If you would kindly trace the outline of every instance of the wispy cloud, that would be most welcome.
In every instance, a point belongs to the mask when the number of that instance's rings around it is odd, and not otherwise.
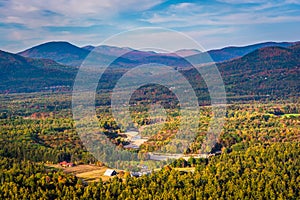
[[[276,40],[276,38],[282,38],[282,30],[286,30],[290,33],[294,32],[294,36],[286,39],[298,38],[299,30],[298,26],[300,19],[300,0],[247,0],[243,1],[233,0],[191,1],[193,0],[179,1],[155,0],[90,0],[86,1],[72,0],[57,0],[53,1],[39,0],[14,0],[0,2],[0,30],[2,34],[0,41],[0,49],[5,49],[15,51],[20,50],[28,46],[48,40],[67,40],[79,45],[88,43],[95,44],[115,33],[129,29],[142,26],[159,26],[178,30],[197,38],[208,38],[205,40],[223,41],[229,39],[223,34],[230,34],[236,38],[248,38],[254,38],[253,32],[249,35],[249,29],[256,30],[263,25],[268,25],[269,31],[272,31],[273,37],[268,34],[268,38],[261,38],[258,40]],[[241,33],[244,37],[236,37]],[[238,39],[235,39],[236,43],[239,43]]]
[[[37,0],[30,0],[26,1],[20,0],[15,0],[13,1],[6,1],[0,8],[1,22],[8,23],[19,23],[27,26],[31,28],[36,28],[42,26],[72,26],[81,24],[83,26],[95,25],[94,21],[88,20],[91,18],[95,18],[103,20],[112,19],[117,15],[123,12],[136,12],[151,8],[155,5],[161,3],[161,0],[146,0],[138,4],[136,0],[129,0],[125,1],[119,0],[91,0],[87,1],[71,0],[57,0],[53,1]]]
[[[178,23],[182,23],[181,26],[203,25],[219,25],[260,24],[269,23],[292,22],[296,22],[300,21],[299,7],[293,7],[288,5],[291,4],[291,1],[285,2],[278,2],[262,1],[250,0],[246,1],[228,0],[223,0],[219,2],[224,2],[232,4],[240,4],[253,3],[252,5],[242,6],[233,6],[225,4],[214,4],[214,6],[203,6],[195,4],[183,4],[172,5],[165,10],[151,14],[143,19],[144,20],[153,24],[163,23],[172,25],[176,23],[180,26]],[[193,10],[197,10],[197,12],[193,12]],[[189,7],[192,9],[185,9]],[[288,6],[288,8],[284,6]]]

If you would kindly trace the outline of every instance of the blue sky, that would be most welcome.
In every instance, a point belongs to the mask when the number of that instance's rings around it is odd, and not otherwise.
[[[74,0],[25,0],[0,0],[0,49],[12,52],[17,52],[32,46],[48,41],[68,41],[76,45],[81,46],[89,44],[96,45],[111,35],[134,28],[143,27],[163,27],[182,32],[193,38],[206,49],[218,48],[231,45],[242,45],[266,41],[300,41],[300,0],[217,0],[191,1],[171,0],[167,1],[161,0],[88,0],[84,1]]]

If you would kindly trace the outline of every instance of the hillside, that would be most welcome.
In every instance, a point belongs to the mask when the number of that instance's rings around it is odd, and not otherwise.
[[[299,78],[300,74],[300,45],[289,48],[275,47],[268,47],[259,49],[239,59],[228,62],[222,63],[218,65],[226,84],[228,88],[234,85],[232,89],[227,90],[236,94],[242,94],[247,95],[251,94],[277,96],[286,97],[295,95],[299,96],[300,86]]]
[[[232,97],[247,96],[252,97],[257,96],[275,98],[285,98],[295,96],[299,96],[300,86],[299,78],[300,74],[300,60],[299,56],[300,50],[300,45],[296,45],[289,48],[277,47],[267,47],[256,50],[240,58],[230,61],[219,63],[217,65],[224,81],[228,97]],[[183,70],[183,73],[192,80],[197,80],[194,69]],[[198,85],[197,88],[204,88]]]
[[[245,46],[237,47],[231,46],[233,47],[226,47],[221,49],[211,50],[207,52],[211,57],[214,62],[221,62],[229,60],[243,56],[251,52],[261,48],[268,47],[289,47],[297,43],[295,42],[282,42],[278,43],[274,42],[264,42],[266,43],[261,43]],[[197,61],[201,59],[198,58],[201,58],[201,52],[200,54],[196,54],[188,57],[189,59],[193,59],[196,63],[200,63]]]
[[[1,79],[0,84],[0,93],[13,92],[26,92],[41,91],[48,87],[53,87],[72,86],[73,80],[75,77],[75,69],[65,66],[59,64],[52,60],[46,59],[37,59],[25,58],[21,56],[14,54],[2,51],[0,51],[0,75]]]

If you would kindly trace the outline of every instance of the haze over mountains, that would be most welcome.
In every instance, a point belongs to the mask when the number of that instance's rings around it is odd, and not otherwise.
[[[227,47],[222,49],[207,51],[215,62],[216,62],[224,80],[228,94],[232,96],[239,95],[273,95],[277,96],[290,95],[299,95],[300,87],[299,79],[300,73],[299,64],[300,46],[299,42],[284,42],[278,43],[272,42],[268,42],[241,47]],[[1,77],[0,92],[4,93],[8,91],[13,92],[28,92],[43,91],[50,87],[64,87],[71,88],[79,66],[85,58],[95,47],[91,46],[86,46],[81,48],[66,42],[48,42],[28,49],[16,54],[0,51],[0,75]],[[154,62],[166,64],[171,66],[180,67],[181,72],[188,74],[188,76],[193,77],[193,73],[186,61],[180,57],[173,54],[158,53],[149,51],[141,51],[125,48],[106,46],[101,46],[96,49],[99,56],[104,59],[113,58],[117,55],[130,51],[114,62],[115,68],[130,68],[137,65],[145,63]],[[195,50],[189,50],[186,49],[176,52],[182,56],[186,56],[189,59],[201,60],[202,53]],[[110,81],[118,72],[112,72],[111,77],[107,77],[108,85],[110,85]]]
[[[59,41],[55,42],[49,42],[32,47],[17,54],[25,57],[51,59],[59,63],[66,65],[75,66],[79,66],[86,57],[95,47],[90,45],[81,48],[67,42]],[[131,52],[121,57],[129,59],[127,65],[134,60],[142,60],[146,57],[155,57],[156,59],[160,59],[159,57],[167,58],[172,59],[171,57],[176,57],[177,53],[180,56],[195,60],[196,64],[203,53],[198,50],[192,49],[188,49],[176,50],[175,54],[169,53],[158,53],[151,51],[141,51],[132,49],[128,47],[118,47],[110,46],[102,45],[104,46],[99,46],[95,49],[104,60],[105,57],[116,56],[125,53],[129,51]],[[290,42],[283,42],[279,43],[273,42],[266,42],[247,46],[239,47],[227,47],[220,49],[215,50],[211,50],[207,52],[211,57],[214,62],[220,62],[236,58],[247,54],[257,49],[270,46],[287,47],[291,46],[296,43]]]

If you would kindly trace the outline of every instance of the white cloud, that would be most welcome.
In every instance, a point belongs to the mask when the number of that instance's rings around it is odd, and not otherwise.
[[[290,4],[300,4],[300,0],[285,0],[285,3]]]
[[[218,2],[220,2],[232,4],[246,4],[250,3],[257,4],[266,4],[264,3],[276,4],[280,3],[281,4],[300,4],[300,0],[276,0],[278,1],[274,0],[241,0],[243,1],[239,0],[218,0]]]
[[[300,21],[300,14],[295,15],[295,12],[297,12],[297,8],[289,7],[288,9],[283,7],[284,6],[291,2],[295,2],[297,0],[290,0],[282,2],[275,2],[251,0],[243,1],[241,2],[245,3],[259,3],[260,4],[255,4],[250,7],[239,7],[227,5],[223,5],[207,6],[206,7],[192,4],[180,4],[172,5],[166,10],[149,15],[142,20],[156,25],[158,24],[162,24],[170,28],[173,27],[186,27],[206,25],[218,26],[229,25],[236,25],[259,24],[271,23],[292,22],[296,22]],[[222,0],[222,2],[238,3],[242,1],[232,0]],[[194,9],[185,9],[189,7]],[[275,10],[272,8],[278,8]]]
[[[142,3],[137,0],[129,0],[125,1],[121,0],[90,0],[86,1],[72,0],[57,0],[53,1],[39,0],[30,0],[26,1],[22,0],[6,1],[1,8],[0,6],[0,22],[7,23],[17,23],[22,24],[31,28],[36,28],[42,26],[71,26],[75,25],[88,26],[93,25],[93,22],[89,21],[88,18],[92,18],[105,21],[105,20],[113,17],[122,11],[131,12],[142,11],[162,2],[162,0],[144,0]]]
[[[227,3],[234,4],[238,4],[253,3],[260,3],[269,2],[266,0],[241,0],[243,1],[239,0],[219,0],[217,1]]]
[[[181,10],[185,10],[189,9],[189,10],[199,6],[200,5],[198,5],[194,3],[177,3],[179,4],[174,4],[170,6],[171,11],[172,10],[177,10],[175,11]]]
[[[82,45],[91,44],[91,41],[96,41],[96,43],[102,41],[100,40],[106,39],[100,35],[96,33],[89,33],[75,34],[67,31],[63,31],[58,34],[54,34],[50,32],[41,29],[37,30],[30,30],[26,29],[22,30],[17,30],[5,28],[0,27],[0,31],[3,35],[1,39],[7,43],[1,47],[1,50],[4,50],[12,52],[19,52],[29,47],[49,41],[63,41],[76,42],[75,45]]]
[[[300,21],[299,10],[300,0],[273,0],[269,1],[265,0],[247,0],[243,1],[233,0],[221,0],[207,4],[186,2],[173,4],[168,0],[169,7],[160,6],[154,9],[148,9],[166,0],[89,0],[85,1],[73,0],[57,0],[53,1],[49,0],[13,0],[9,1],[2,1],[0,7],[0,29],[2,36],[0,42],[3,46],[0,49],[8,49],[14,51],[46,41],[53,40],[67,40],[79,45],[84,44],[94,44],[117,32],[140,26],[161,26],[182,31],[191,36],[200,40],[206,38],[207,43],[222,44],[222,39],[225,40],[221,33],[230,34],[240,33],[248,27],[258,27],[259,24],[271,24],[275,26],[279,23],[292,23],[296,24]],[[162,33],[159,37],[167,39],[168,36]],[[143,37],[136,37],[137,42],[142,41]],[[247,32],[242,34],[250,37]],[[281,29],[279,24],[277,30]]]

